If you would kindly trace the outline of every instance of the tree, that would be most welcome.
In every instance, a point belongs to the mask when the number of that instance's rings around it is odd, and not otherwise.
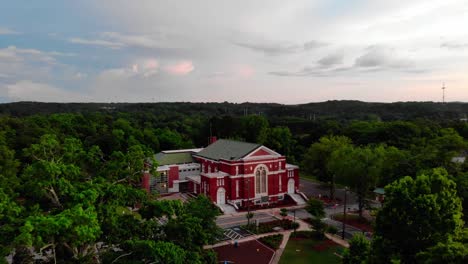
[[[21,213],[23,208],[19,206],[16,202],[11,200],[10,196],[4,192],[2,187],[0,187],[0,264],[2,258],[9,254],[14,246],[14,239],[17,234],[17,228],[21,220]]]
[[[242,118],[241,120],[243,135],[244,139],[248,142],[263,144],[267,140],[268,132],[269,125],[267,119],[262,116],[251,115]]]
[[[362,235],[360,234],[355,234],[349,242],[349,249],[346,249],[344,255],[343,260],[343,264],[363,264],[367,263],[369,257],[370,251],[370,243],[368,239]]]
[[[425,251],[418,253],[416,257],[418,262],[418,263],[431,264],[446,263],[461,264],[468,263],[468,246],[462,243],[454,241],[448,241],[444,243],[439,242],[437,245],[432,247]]]
[[[335,192],[335,173],[330,170],[329,164],[331,160],[332,153],[341,149],[347,147],[351,146],[352,142],[349,138],[342,136],[325,136],[320,138],[319,142],[312,144],[305,155],[303,162],[303,166],[306,172],[312,175],[316,175],[320,181],[326,182],[330,182],[330,198],[334,200]]]
[[[306,208],[305,208],[307,212],[314,216],[315,218],[320,219],[324,217],[325,215],[324,205],[322,201],[318,199],[310,198],[307,202]]]
[[[415,263],[417,254],[425,251],[439,243],[446,243],[452,239],[459,239],[464,222],[461,218],[461,201],[456,192],[456,184],[450,180],[445,169],[435,169],[431,172],[419,176],[415,179],[405,177],[385,187],[386,198],[383,207],[377,215],[373,245],[373,258],[380,263],[396,258],[400,259],[402,263]]]
[[[286,208],[281,208],[280,211],[280,215],[284,218],[288,215],[287,210]]]
[[[288,157],[289,158],[293,158],[290,156],[292,148],[294,144],[293,138],[290,130],[286,127],[273,127],[275,128],[270,128],[268,131],[268,135],[264,144],[268,147]]]
[[[355,147],[350,146],[336,150],[333,152],[328,166],[329,170],[336,175],[339,182],[348,186],[357,194],[359,211],[359,216],[362,217],[362,213],[365,202],[365,198],[371,188],[374,188],[382,170],[385,152],[385,149],[381,146],[373,148],[368,146],[366,147]]]

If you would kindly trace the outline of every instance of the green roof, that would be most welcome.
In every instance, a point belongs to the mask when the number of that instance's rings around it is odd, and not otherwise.
[[[375,190],[373,192],[380,195],[384,195],[385,193],[385,192],[384,188],[375,188]]]
[[[220,139],[205,148],[201,151],[195,154],[195,155],[203,157],[214,160],[224,159],[227,160],[237,160],[247,155],[254,150],[262,145],[257,144],[224,139]]]
[[[167,153],[161,152],[157,154],[156,153],[155,158],[159,166],[165,165],[178,164],[189,163],[194,162],[191,152],[187,152]]]

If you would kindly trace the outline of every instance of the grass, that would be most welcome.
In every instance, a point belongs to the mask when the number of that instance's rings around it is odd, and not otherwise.
[[[332,244],[326,240],[321,241],[308,238],[290,238],[284,251],[279,262],[281,264],[291,264],[314,263],[329,264],[342,263],[342,259],[333,253],[342,254],[343,248],[335,244]]]

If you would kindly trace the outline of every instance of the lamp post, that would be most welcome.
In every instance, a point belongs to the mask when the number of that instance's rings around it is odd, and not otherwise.
[[[348,189],[346,186],[344,190],[345,191],[344,204],[343,216],[342,229],[342,238],[344,241],[345,237],[345,229],[346,215],[347,199],[347,193]]]
[[[294,236],[296,233],[296,209],[294,209],[293,213],[294,211],[294,225],[293,223],[294,229]]]
[[[248,209],[247,219],[248,221],[247,226],[250,226],[250,179],[248,179],[250,178],[246,179],[247,187],[247,211]]]

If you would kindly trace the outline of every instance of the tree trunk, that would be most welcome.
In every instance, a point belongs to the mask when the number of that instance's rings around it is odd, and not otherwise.
[[[335,198],[335,178],[336,177],[332,176],[330,184],[330,199],[333,201]]]

